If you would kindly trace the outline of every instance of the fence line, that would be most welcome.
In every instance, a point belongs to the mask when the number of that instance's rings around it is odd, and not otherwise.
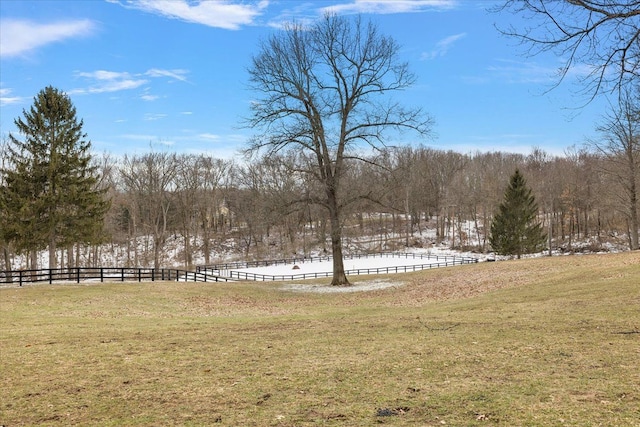
[[[249,261],[244,261],[216,264],[197,266],[195,271],[208,270],[220,270],[240,269],[291,264],[295,264],[309,262],[315,262],[330,261],[334,258],[330,255],[325,256],[288,258],[284,259]],[[343,260],[367,258],[374,258],[378,257],[383,258],[402,258],[425,259],[468,259],[470,263],[478,261],[474,258],[470,258],[451,256],[411,253],[403,253],[384,252],[380,253],[371,253],[343,255]]]
[[[97,280],[101,282],[110,281],[180,281],[213,282],[245,280],[257,281],[298,280],[327,277],[331,276],[333,272],[322,272],[287,275],[267,275],[229,270],[228,275],[221,275],[219,271],[267,266],[294,264],[309,262],[331,261],[333,256],[322,256],[271,260],[227,263],[196,267],[196,271],[191,271],[175,269],[133,268],[99,267],[76,267],[53,269],[42,269],[7,271],[0,271],[0,284],[17,284],[21,286],[27,283],[47,282],[51,284],[55,282],[75,282]],[[363,254],[345,255],[344,260],[367,258],[405,258],[438,260],[435,263],[346,270],[345,275],[384,274],[417,271],[435,268],[474,263],[478,262],[476,258],[449,256],[439,256],[427,254],[399,253],[376,253],[372,254]]]
[[[332,259],[332,256],[321,256],[317,257],[304,257],[283,259],[252,261],[243,261],[208,265],[196,266],[196,271],[209,270],[220,270],[239,269],[269,266],[283,265],[310,262],[315,262],[328,261]],[[345,255],[345,259],[347,259]]]
[[[331,261],[331,255],[321,257],[314,257],[256,261],[228,263],[197,267],[197,271],[204,271],[208,270],[219,273],[226,270],[229,278],[236,280],[269,281],[301,280],[327,277],[332,276],[333,272],[326,272],[304,273],[288,275],[269,275],[236,271],[231,270],[255,267],[293,264],[318,261]],[[353,269],[344,271],[346,275],[385,274],[406,272],[474,263],[478,262],[477,258],[449,256],[439,256],[427,254],[401,253],[376,253],[372,254],[365,254],[345,255],[344,260],[366,258],[393,258],[434,259],[440,262],[435,263],[385,267]]]
[[[17,284],[21,286],[26,283],[48,282],[50,284],[61,281],[79,283],[80,281],[97,280],[101,282],[108,281],[169,281],[184,281],[211,282],[228,281],[232,279],[207,272],[191,271],[176,269],[130,268],[100,267],[69,267],[71,268],[0,271],[0,284]]]

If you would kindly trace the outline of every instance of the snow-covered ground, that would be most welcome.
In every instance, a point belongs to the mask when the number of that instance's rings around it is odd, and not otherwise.
[[[412,271],[417,271],[425,269],[457,264],[475,262],[473,258],[463,258],[459,256],[438,256],[427,254],[412,253],[396,254],[386,254],[354,257],[346,256],[344,260],[344,267],[347,275],[383,274]],[[293,263],[280,263],[276,265],[242,268],[243,267],[214,270],[209,270],[211,273],[242,280],[254,280],[259,281],[308,279],[318,277],[330,277],[333,269],[333,260],[325,258],[321,260],[312,260],[300,259]]]
[[[286,291],[299,292],[330,293],[345,293],[369,291],[379,290],[389,288],[396,288],[404,285],[404,283],[399,281],[380,279],[374,279],[372,280],[368,280],[355,282],[350,286],[330,286],[328,282],[329,281],[300,284],[285,284],[279,288]]]
[[[281,290],[299,292],[340,293],[370,291],[402,286],[403,282],[398,280],[384,279],[359,280],[353,282],[352,286],[337,287],[329,285],[333,264],[332,260],[299,260],[295,263],[246,268],[241,268],[225,270],[216,270],[215,273],[228,277],[260,281],[275,280],[307,279],[317,274],[318,279],[303,283],[282,285]],[[442,255],[402,253],[404,254],[390,254],[355,257],[345,257],[344,264],[347,275],[352,277],[356,275],[379,274],[419,270],[453,264],[454,261],[459,262],[463,259],[457,253],[455,257]],[[466,262],[473,262],[473,258],[466,258]]]

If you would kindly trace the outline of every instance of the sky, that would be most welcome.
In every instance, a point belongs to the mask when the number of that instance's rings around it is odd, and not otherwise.
[[[401,46],[400,55],[417,77],[416,84],[396,96],[406,106],[423,108],[435,121],[432,138],[424,139],[406,133],[398,143],[466,153],[500,151],[528,154],[535,147],[560,156],[569,148],[583,144],[607,110],[606,100],[600,98],[586,105],[574,78],[578,70],[559,86],[553,89],[562,58],[549,54],[528,57],[524,48],[495,29],[524,24],[516,15],[488,11],[496,2],[473,0],[335,0],[313,1],[277,0],[244,1],[154,0],[77,0],[57,1],[1,0],[0,5],[0,136],[17,132],[13,121],[30,108],[37,93],[49,84],[69,94],[95,153],[106,152],[117,155],[145,153],[152,150],[185,153],[208,153],[219,158],[233,158],[256,131],[244,126],[252,102],[258,95],[249,88],[248,69],[261,41],[283,29],[284,22],[311,22],[329,11],[343,15],[358,15],[376,24],[384,35],[393,37]]]

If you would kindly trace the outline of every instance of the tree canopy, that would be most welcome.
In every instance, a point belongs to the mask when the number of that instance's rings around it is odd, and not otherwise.
[[[314,178],[322,185],[322,193],[310,200],[325,207],[329,214],[334,265],[332,285],[349,284],[344,272],[342,257],[341,212],[347,202],[356,198],[346,197],[342,182],[347,162],[364,160],[357,152],[367,149],[378,150],[386,145],[385,130],[412,130],[421,135],[429,134],[432,120],[419,109],[408,109],[390,99],[389,95],[410,86],[415,80],[406,63],[399,59],[399,46],[392,38],[382,35],[374,24],[330,14],[309,27],[293,24],[276,33],[260,45],[260,51],[253,59],[249,72],[251,85],[260,96],[253,104],[249,126],[263,131],[253,139],[247,150],[252,153],[264,151],[269,155],[283,151],[297,152],[300,163],[296,171]]]
[[[91,164],[90,143],[82,130],[83,122],[76,117],[76,110],[68,96],[56,88],[49,86],[37,93],[30,110],[23,110],[23,117],[14,120],[19,135],[10,134],[7,146],[6,162],[1,171],[3,176],[0,194],[0,204],[6,213],[3,217],[3,237],[14,244],[18,251],[32,251],[49,248],[49,268],[57,267],[56,249],[79,242],[94,243],[100,239],[104,216],[110,206],[105,197],[106,189],[99,188],[99,177],[96,167]]]
[[[537,220],[538,207],[531,189],[527,186],[526,180],[517,168],[515,172],[511,177],[509,185],[505,192],[503,201],[499,207],[499,211],[495,216],[491,226],[490,244],[497,253],[503,255],[516,255],[519,259],[522,254],[537,252],[542,248],[545,238],[541,225]]]

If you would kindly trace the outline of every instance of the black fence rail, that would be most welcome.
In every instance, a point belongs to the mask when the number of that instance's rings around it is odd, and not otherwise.
[[[210,270],[215,271],[252,268],[258,267],[297,264],[313,262],[331,261],[334,258],[330,255],[327,256],[307,257],[302,257],[282,259],[251,261],[245,261],[196,266],[196,271]],[[475,263],[478,259],[467,257],[447,256],[426,254],[382,252],[383,253],[375,253],[353,254],[343,256],[344,260],[368,258],[396,258],[419,259],[438,259],[436,260],[464,259],[469,260],[464,263]]]
[[[315,257],[243,262],[220,264],[198,267],[196,271],[211,271],[234,280],[267,281],[276,281],[299,280],[328,277],[332,276],[333,272],[325,272],[303,273],[287,275],[269,275],[237,271],[232,270],[239,269],[267,266],[299,264],[305,262],[331,261],[332,257],[327,257]],[[360,254],[344,256],[344,260],[368,258],[400,258],[422,260],[434,260],[438,262],[422,263],[418,262],[411,265],[354,269],[344,271],[346,275],[386,274],[417,271],[435,268],[448,267],[458,265],[477,263],[479,259],[468,257],[440,256],[425,254],[401,253],[376,253],[374,254]]]
[[[0,284],[16,284],[20,286],[29,283],[47,282],[51,284],[55,282],[69,282],[94,281],[107,282],[119,281],[123,282],[159,281],[219,282],[233,280],[228,277],[223,277],[203,271],[191,271],[175,269],[131,268],[99,267],[70,267],[72,268],[1,271],[0,272]]]
[[[251,281],[286,281],[330,277],[332,272],[321,272],[286,275],[267,275],[231,270],[268,266],[299,264],[309,262],[332,261],[332,256],[322,256],[320,257],[310,257],[259,261],[239,262],[201,266],[194,271],[175,269],[96,267],[77,267],[54,269],[44,269],[0,271],[0,284],[12,284],[20,286],[30,283],[76,282],[91,281],[107,282],[176,281],[203,282],[220,282],[244,280]],[[418,262],[413,265],[352,269],[344,272],[348,275],[383,274],[406,272],[474,263],[478,262],[476,258],[405,253],[346,254],[345,260],[368,258],[403,258],[421,260],[434,260],[438,262],[422,263]]]
[[[294,264],[314,262],[328,261],[332,260],[332,256],[320,256],[318,257],[303,257],[283,259],[252,261],[245,261],[196,266],[196,271],[202,271],[206,270],[217,271],[236,269],[240,269],[260,267],[271,266]],[[343,259],[347,259],[346,255]]]

